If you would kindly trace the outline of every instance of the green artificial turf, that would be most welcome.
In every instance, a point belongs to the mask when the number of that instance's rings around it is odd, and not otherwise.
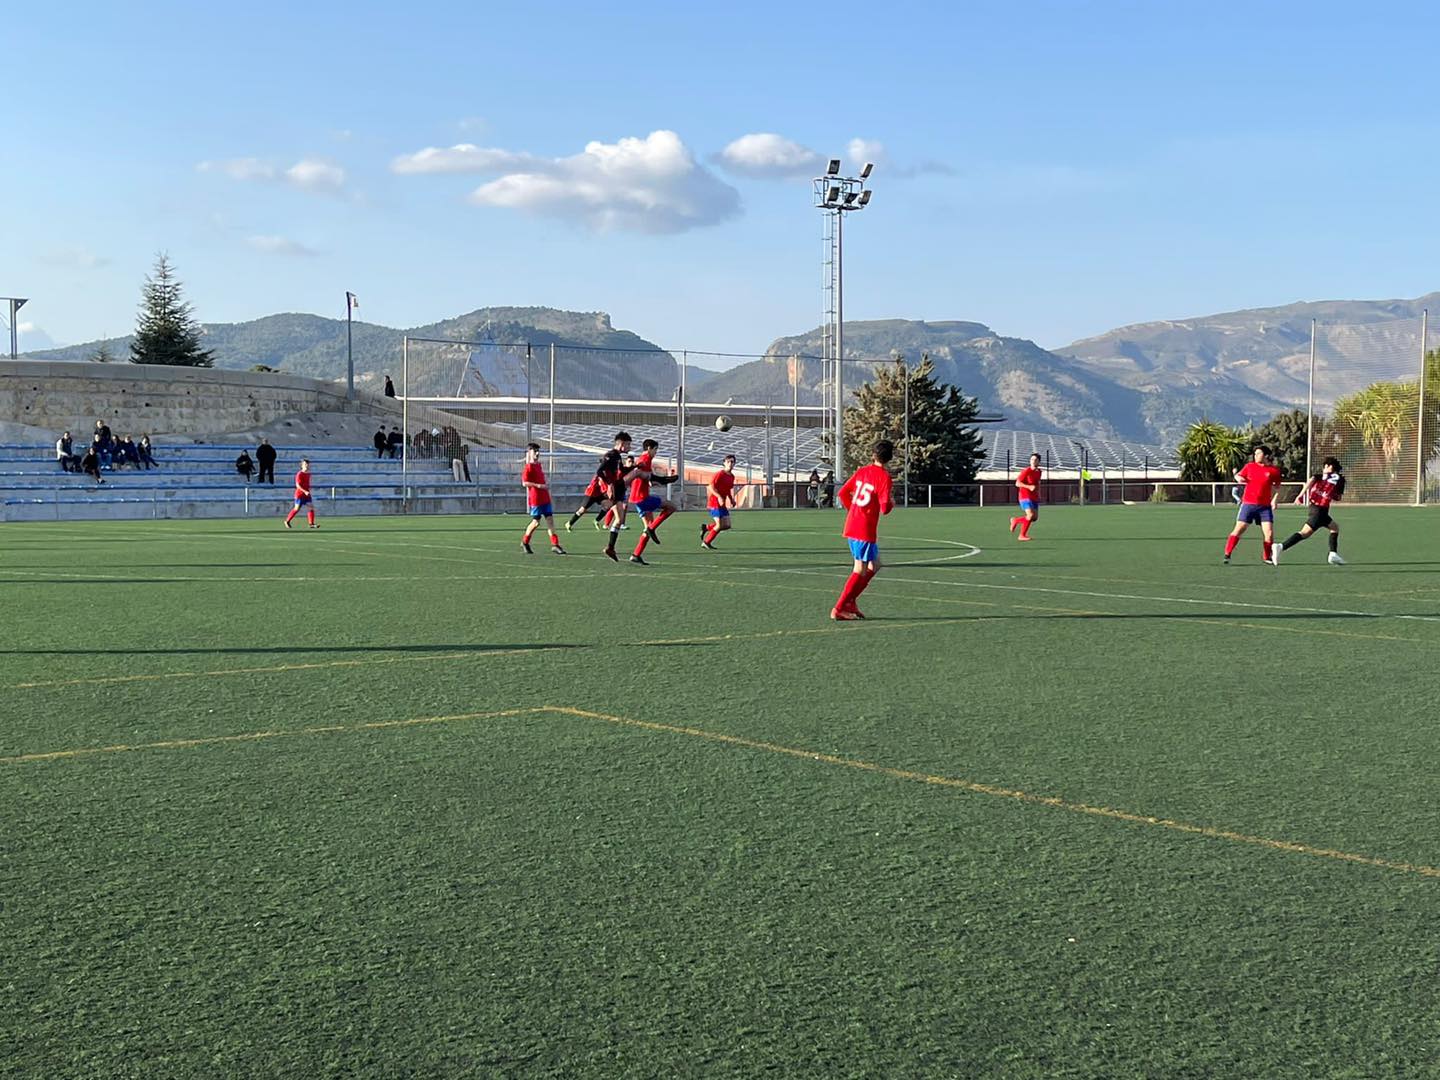
[[[649,568],[609,564],[588,522],[565,538],[571,557],[519,553],[520,518],[324,519],[321,531],[283,532],[274,521],[0,525],[0,1076],[623,1076],[1368,1077],[1440,1075],[1440,795],[1434,779],[1439,747],[1440,543],[1432,510],[1342,508],[1346,567],[1325,566],[1323,536],[1262,567],[1256,535],[1223,567],[1224,507],[1047,508],[1030,544],[1015,543],[1004,510],[899,510],[881,529],[886,568],[862,599],[866,623],[827,620],[849,563],[833,512],[740,513],[714,553],[698,549],[697,513],[667,522]]]

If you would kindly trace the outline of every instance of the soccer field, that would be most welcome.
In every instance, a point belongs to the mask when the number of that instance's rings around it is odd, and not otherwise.
[[[868,621],[837,625],[826,618],[850,565],[835,512],[740,513],[714,554],[700,550],[695,512],[667,522],[649,568],[606,562],[588,521],[566,538],[571,557],[519,553],[520,517],[327,519],[318,533],[250,521],[6,525],[0,531],[5,646],[0,654],[0,1076],[616,1076],[1436,1076],[1440,1059],[1440,792],[1435,781],[1440,644],[1440,521],[1429,510],[1341,508],[1345,567],[1326,566],[1323,535],[1263,567],[1254,529],[1227,568],[1219,555],[1234,512],[1212,507],[1046,508],[1029,545],[1006,533],[1009,510],[899,510],[881,526],[883,572],[861,599]],[[1282,537],[1304,519],[1283,509]]]

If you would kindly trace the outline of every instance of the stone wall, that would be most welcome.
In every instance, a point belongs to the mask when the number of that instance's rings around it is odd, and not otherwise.
[[[56,431],[69,430],[80,436],[92,430],[96,420],[103,420],[116,431],[162,435],[190,435],[245,431],[297,414],[344,413],[376,417],[388,423],[399,423],[403,409],[397,400],[357,390],[355,400],[346,400],[344,385],[287,374],[118,363],[21,361],[0,361],[0,420]],[[460,417],[444,417],[471,440],[498,445],[514,445],[518,437],[507,431]]]

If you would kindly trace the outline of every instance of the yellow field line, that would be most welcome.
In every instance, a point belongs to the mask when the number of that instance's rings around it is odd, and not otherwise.
[[[542,706],[341,725],[314,726],[290,731],[268,730],[241,734],[104,746],[0,757],[0,765],[17,765],[146,750],[173,750],[310,735],[349,733],[548,713],[600,721],[612,725],[695,738],[714,743],[777,754],[809,762],[856,770],[900,780],[987,796],[1088,816],[1284,852],[1440,879],[1440,868],[1273,838],[1042,795],[961,778],[924,773],[736,735],[601,713],[572,707],[547,705]]]
[[[293,730],[269,730],[232,735],[166,740],[140,744],[123,744],[0,757],[0,765],[14,765],[59,760],[98,755],[153,750],[185,749],[198,747],[310,735],[329,734],[526,715],[547,711],[542,707],[528,708],[383,721],[367,722],[361,724],[316,726]]]
[[[11,690],[61,687],[83,685],[96,685],[252,674],[263,674],[416,662],[430,662],[478,657],[511,656],[534,652],[553,651],[570,646],[538,646],[529,648],[486,650],[472,650],[416,656],[376,657],[354,660],[321,661],[305,663],[250,667],[79,678],[75,679],[18,683],[3,687]]]
[[[602,721],[611,724],[691,737],[717,743],[784,755],[794,758],[886,776],[895,779],[970,792],[1073,813],[1286,852],[1380,868],[1440,879],[1440,868],[1287,841],[1083,803],[958,778],[927,774],[745,737],[594,712],[568,707],[546,706],[545,711]]]

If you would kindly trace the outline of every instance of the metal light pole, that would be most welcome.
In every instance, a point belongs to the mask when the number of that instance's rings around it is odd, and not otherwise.
[[[910,450],[909,439],[910,405],[909,401],[910,387],[908,364],[904,353],[897,350],[893,354],[903,381],[903,442],[904,448],[903,471],[903,505],[908,508],[910,504],[909,488],[910,484]]]
[[[843,222],[845,213],[866,208],[872,197],[872,191],[864,185],[873,171],[874,163],[866,163],[857,178],[839,176],[841,159],[830,159],[825,175],[813,180],[814,205],[827,215],[827,235],[833,235],[833,259],[827,251],[827,260],[831,269],[826,288],[834,294],[834,340],[834,470],[838,477],[844,477],[843,428],[844,396],[843,362],[844,358],[843,331]]]
[[[358,299],[354,293],[346,291],[347,341],[347,399],[354,399],[354,376],[352,326],[352,315],[354,308],[358,307]]]
[[[9,306],[10,356],[11,361],[18,359],[18,335],[17,314],[19,309],[28,302],[28,298],[4,297]]]

